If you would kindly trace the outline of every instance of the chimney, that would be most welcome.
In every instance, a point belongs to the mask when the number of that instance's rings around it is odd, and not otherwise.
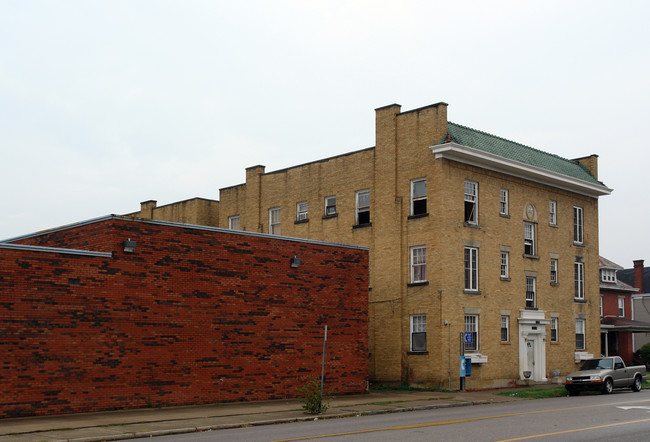
[[[153,212],[157,205],[157,201],[153,200],[149,200],[139,203],[141,204],[140,217],[144,219],[153,219]]]
[[[633,260],[634,268],[634,287],[639,288],[641,293],[646,293],[643,286],[644,260]]]

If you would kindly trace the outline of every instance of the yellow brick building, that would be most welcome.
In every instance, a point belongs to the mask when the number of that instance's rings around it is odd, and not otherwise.
[[[221,189],[219,203],[211,205],[211,215],[194,221],[222,227],[365,246],[370,247],[370,374],[375,382],[407,382],[412,385],[459,388],[461,338],[472,337],[461,347],[472,360],[472,376],[465,381],[468,388],[482,388],[528,382],[545,382],[574,370],[578,361],[599,352],[598,197],[612,192],[597,179],[597,156],[569,160],[447,121],[447,104],[441,103],[405,112],[397,104],[376,109],[376,147],[271,172],[258,165],[246,169],[246,183]],[[146,213],[155,211],[155,202],[147,202],[135,216],[149,217]],[[167,219],[177,221],[167,210]]]

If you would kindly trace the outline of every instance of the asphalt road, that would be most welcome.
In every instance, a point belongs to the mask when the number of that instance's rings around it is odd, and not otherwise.
[[[321,419],[308,422],[263,426],[155,438],[156,442],[183,441],[244,441],[248,442],[287,441],[429,441],[510,441],[530,439],[552,441],[650,441],[650,391],[645,390],[639,393],[622,391],[609,395],[589,395],[525,401],[487,405],[429,410],[340,419]]]

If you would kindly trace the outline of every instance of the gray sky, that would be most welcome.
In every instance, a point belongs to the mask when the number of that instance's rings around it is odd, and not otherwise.
[[[245,167],[263,163],[269,171],[374,146],[374,108],[398,102],[406,110],[447,101],[449,120],[569,158],[598,154],[600,158],[599,178],[615,192],[600,199],[600,254],[628,268],[634,259],[650,259],[650,236],[645,222],[650,218],[647,179],[650,156],[646,131],[650,124],[650,1],[378,1],[297,1],[0,0],[0,240],[108,214],[138,211],[140,202],[153,198],[161,205],[197,196],[218,200],[218,188],[245,182]]]

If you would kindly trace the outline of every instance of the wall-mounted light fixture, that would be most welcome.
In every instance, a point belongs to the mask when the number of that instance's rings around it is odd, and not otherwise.
[[[136,241],[132,241],[129,237],[129,239],[124,241],[123,244],[123,249],[125,253],[133,253],[135,250],[137,244]]]
[[[295,256],[291,258],[290,259],[290,267],[293,268],[298,268],[301,264],[301,259],[300,259]]]

